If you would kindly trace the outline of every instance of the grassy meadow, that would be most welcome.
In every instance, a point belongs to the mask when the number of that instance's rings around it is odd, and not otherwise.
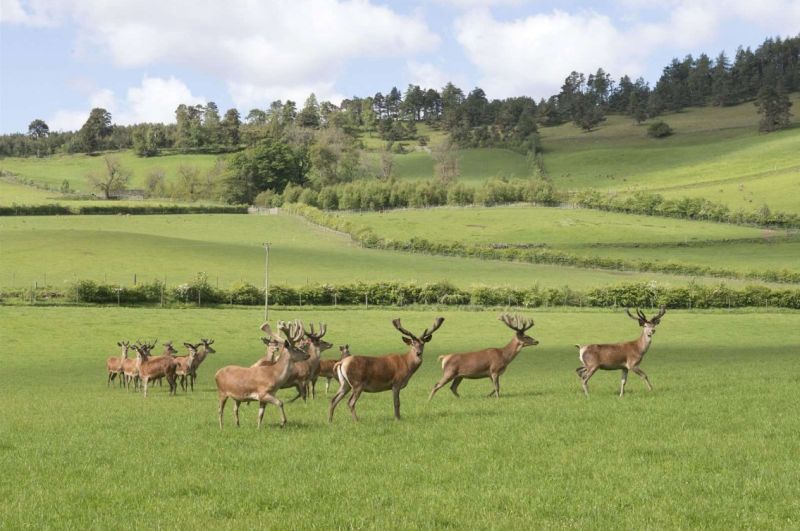
[[[498,311],[378,310],[273,311],[270,319],[293,318],[328,322],[327,341],[350,344],[355,354],[381,354],[405,348],[389,319],[399,316],[411,331],[420,331],[441,314],[447,319],[425,350],[424,363],[401,394],[403,421],[392,420],[391,393],[363,394],[358,406],[361,422],[353,423],[345,406],[338,408],[332,426],[325,422],[328,401],[320,384],[318,399],[285,405],[289,424],[280,431],[276,408],[267,406],[264,430],[255,430],[257,406],[242,407],[242,428],[234,429],[229,404],[223,432],[217,427],[214,371],[227,364],[249,364],[261,355],[260,310],[165,310],[94,308],[0,308],[3,323],[0,382],[4,395],[0,425],[0,521],[5,528],[276,528],[288,525],[312,529],[351,528],[474,528],[797,528],[800,505],[799,418],[787,404],[800,382],[796,369],[798,313],[668,311],[642,365],[656,387],[652,393],[632,374],[624,398],[617,398],[619,372],[599,373],[590,381],[591,398],[585,399],[573,370],[579,364],[573,343],[633,339],[639,328],[620,311],[536,311],[532,334],[541,344],[523,351],[501,379],[501,399],[488,399],[489,380],[463,382],[459,400],[444,389],[429,403],[426,396],[439,376],[438,354],[506,343],[511,333],[496,319]],[[149,397],[106,385],[105,358],[117,354],[116,340],[143,338],[181,341],[213,336],[216,350],[199,370],[198,390],[169,398],[165,389],[152,389]],[[284,389],[279,396],[288,400],[294,391]]]
[[[752,102],[736,106],[692,108],[682,112],[658,117],[674,128],[675,134],[663,139],[651,139],[646,134],[647,122],[635,126],[628,117],[612,115],[594,131],[587,134],[571,124],[541,129],[544,167],[559,188],[571,190],[590,188],[627,192],[641,190],[661,193],[668,197],[694,196],[724,203],[734,209],[755,210],[766,204],[773,210],[800,212],[800,188],[800,161],[797,156],[797,147],[800,143],[800,130],[797,126],[772,134],[761,134],[757,132],[758,115]],[[792,99],[796,108],[800,95],[795,94]]]
[[[36,283],[60,286],[77,278],[130,285],[136,273],[138,282],[166,278],[169,285],[186,282],[202,271],[223,288],[242,280],[261,286],[264,278],[264,241],[270,241],[270,283],[275,284],[300,285],[307,283],[345,283],[368,280],[432,282],[446,280],[463,287],[478,285],[528,287],[569,287],[576,289],[633,281],[655,281],[667,285],[686,284],[691,278],[683,276],[625,271],[611,271],[413,254],[366,249],[353,244],[348,237],[318,228],[299,218],[287,215],[267,216],[225,215],[162,216],[32,216],[0,218],[0,286],[27,286]],[[717,283],[720,279],[700,277],[697,282]],[[743,281],[731,281],[730,285],[742,285]]]

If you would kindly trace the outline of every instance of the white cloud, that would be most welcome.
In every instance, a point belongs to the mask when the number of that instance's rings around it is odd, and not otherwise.
[[[482,77],[478,84],[492,97],[504,97],[526,94],[536,97],[545,97],[556,92],[570,71],[594,72],[599,66],[610,72],[635,72],[641,69],[642,53],[625,44],[625,36],[614,25],[609,17],[591,12],[572,14],[561,11],[536,15],[510,22],[497,21],[486,11],[474,11],[460,18],[456,23],[457,37],[468,57],[480,70]]]
[[[526,3],[526,0],[437,0],[438,3],[451,5],[460,9],[471,9],[488,7],[505,5],[516,6]]]
[[[105,50],[117,67],[138,68],[154,65],[177,64],[224,80],[230,88],[232,97],[238,106],[255,105],[265,106],[272,99],[296,98],[299,91],[312,87],[332,87],[348,62],[362,58],[410,57],[434,49],[440,40],[419,16],[407,16],[367,0],[277,0],[198,3],[194,0],[60,0],[38,0],[33,2],[28,12],[30,16],[58,17],[67,7],[71,20],[79,26],[79,41],[93,45],[89,49]]]
[[[86,121],[92,108],[99,107],[109,111],[115,124],[126,125],[149,122],[171,123],[175,121],[175,109],[182,103],[193,105],[207,103],[204,98],[193,95],[187,86],[181,81],[173,77],[166,79],[145,76],[140,86],[127,88],[125,98],[120,100],[110,89],[102,89],[92,92],[87,99],[86,110],[58,110],[47,122],[51,129],[65,131],[79,129]]]
[[[413,60],[409,60],[406,65],[410,83],[418,85],[423,89],[433,88],[440,91],[449,81],[458,86],[464,87],[471,85],[468,81],[462,74],[449,72],[446,71],[429,62],[420,62]]]

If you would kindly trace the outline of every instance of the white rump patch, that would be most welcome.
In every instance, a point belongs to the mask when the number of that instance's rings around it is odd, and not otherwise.
[[[582,365],[585,365],[584,359],[584,355],[587,349],[587,347],[583,346],[585,347],[581,347],[579,351],[579,359]]]

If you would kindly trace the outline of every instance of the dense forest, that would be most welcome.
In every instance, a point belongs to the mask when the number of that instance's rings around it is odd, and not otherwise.
[[[367,168],[361,156],[361,134],[383,139],[387,153],[403,153],[412,143],[416,149],[429,149],[427,136],[417,133],[420,122],[448,134],[448,142],[432,151],[439,178],[448,182],[456,173],[453,149],[473,147],[502,147],[534,156],[538,149],[538,128],[571,122],[589,132],[598,127],[609,113],[625,115],[638,122],[691,106],[725,106],[754,101],[762,115],[761,130],[771,131],[788,125],[790,114],[787,93],[800,90],[800,36],[786,39],[768,38],[755,50],[740,47],[732,59],[723,52],[712,58],[705,54],[672,60],[653,87],[641,78],[633,80],[625,74],[616,82],[601,68],[593,73],[570,72],[558,94],[537,102],[528,96],[489,100],[482,88],[467,92],[449,83],[440,90],[409,85],[404,92],[395,87],[372,96],[347,98],[338,105],[309,96],[300,108],[295,101],[273,101],[267,109],[252,109],[243,118],[235,108],[222,113],[213,101],[203,105],[181,105],[175,110],[175,124],[115,125],[107,109],[94,108],[82,128],[74,132],[52,132],[42,119],[32,120],[27,134],[0,135],[0,156],[45,156],[58,153],[92,153],[129,148],[144,157],[173,152],[192,153],[237,152],[228,159],[224,198],[233,202],[251,202],[263,191],[282,192],[287,185],[309,185],[318,190],[369,175],[389,179],[392,165],[389,158]]]

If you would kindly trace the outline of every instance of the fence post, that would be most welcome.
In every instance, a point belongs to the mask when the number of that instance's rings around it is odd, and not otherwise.
[[[133,281],[133,282],[134,287],[137,283],[137,276],[135,272],[134,274]]]

